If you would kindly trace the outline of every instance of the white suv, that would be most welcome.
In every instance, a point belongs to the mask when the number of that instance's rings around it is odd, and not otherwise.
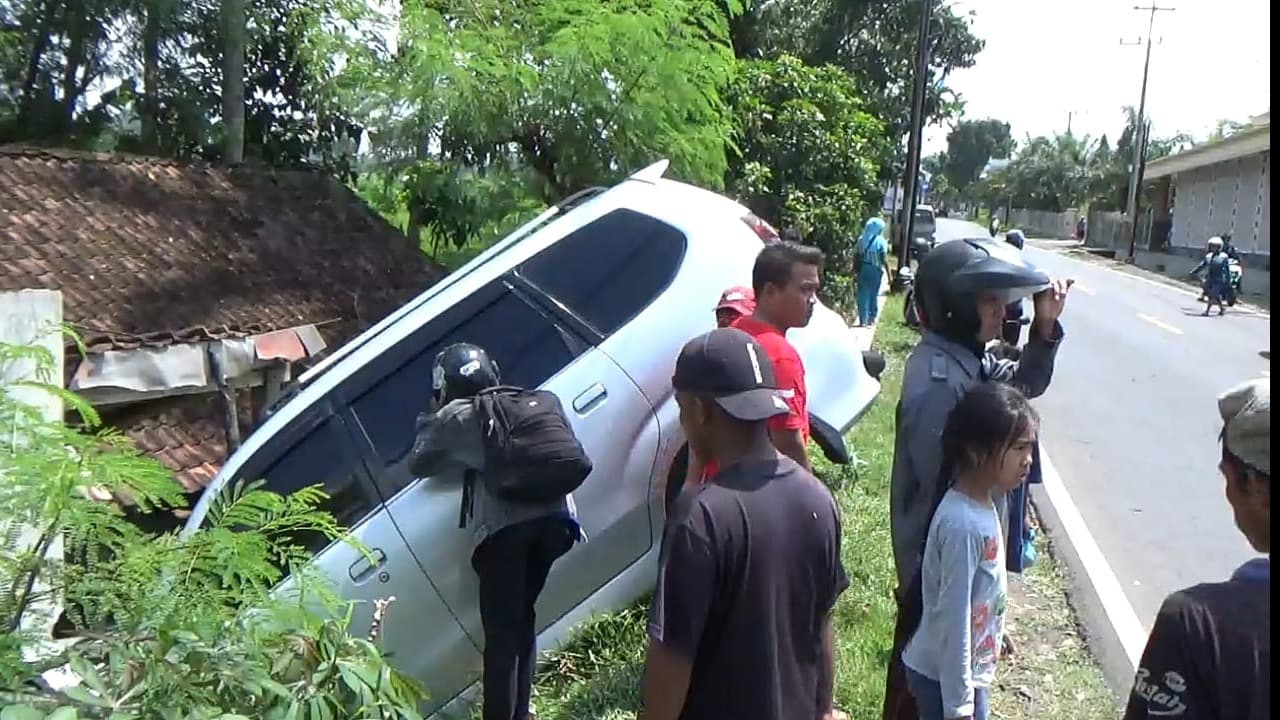
[[[415,478],[406,467],[417,416],[431,394],[431,365],[439,348],[464,340],[484,347],[499,363],[505,383],[554,390],[594,463],[594,471],[574,497],[588,538],[556,563],[537,607],[543,647],[561,642],[571,626],[596,610],[623,608],[652,588],[667,486],[683,476],[683,438],[670,382],[677,352],[687,339],[714,327],[713,306],[724,287],[749,283],[754,257],[774,231],[740,205],[720,195],[662,178],[665,161],[640,172],[611,189],[586,190],[543,213],[301,376],[291,396],[236,451],[196,506],[187,530],[200,526],[211,498],[230,482],[266,478],[268,489],[283,493],[321,482],[331,497],[329,508],[372,553],[368,557],[346,544],[315,542],[315,564],[348,600],[366,601],[396,595],[382,643],[400,669],[424,683],[432,693],[426,711],[434,713],[479,679],[482,638],[475,577],[470,566],[471,534],[458,529],[459,483],[455,477]],[[809,326],[789,334],[805,361],[814,430],[828,456],[846,460],[842,436],[871,403],[879,389],[850,330],[836,313],[819,305]],[[371,602],[357,604],[351,631],[363,634],[372,615]]]

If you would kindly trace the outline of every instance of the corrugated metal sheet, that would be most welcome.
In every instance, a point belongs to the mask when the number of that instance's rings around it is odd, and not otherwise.
[[[1181,172],[1176,176],[1173,215],[1173,226],[1170,237],[1171,246],[1187,248],[1200,248],[1210,236],[1231,233],[1236,246],[1247,253],[1270,253],[1270,165],[1268,152]]]
[[[1270,254],[1270,194],[1271,179],[1270,152],[1263,154],[1263,160],[1257,216],[1256,249],[1259,252]]]

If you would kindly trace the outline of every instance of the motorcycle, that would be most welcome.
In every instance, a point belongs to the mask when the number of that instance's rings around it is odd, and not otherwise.
[[[1243,267],[1239,260],[1231,257],[1228,261],[1228,268],[1230,273],[1228,303],[1229,306],[1234,306],[1241,291],[1243,272]]]
[[[920,322],[919,313],[914,301],[914,272],[909,264],[897,271],[895,280],[898,290],[905,292],[904,303],[904,322],[908,327],[919,328]],[[909,262],[913,259],[918,263],[932,248],[932,244],[925,238],[916,238],[910,247]]]

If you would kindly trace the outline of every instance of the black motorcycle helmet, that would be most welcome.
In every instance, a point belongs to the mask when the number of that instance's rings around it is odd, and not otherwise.
[[[1021,250],[1025,247],[1025,237],[1021,230],[1014,229],[1006,232],[1005,237],[1006,242]]]
[[[440,407],[456,399],[472,397],[482,390],[501,384],[498,364],[490,358],[485,350],[473,344],[457,343],[446,347],[437,354],[433,366],[432,380],[434,397]]]
[[[977,297],[981,291],[994,291],[1000,293],[1005,304],[1030,296],[1050,285],[1051,281],[1047,274],[1028,263],[1017,250],[1006,244],[984,239],[959,239],[940,243],[921,261],[915,277],[915,301],[923,326],[966,346],[974,346],[981,324],[977,309]]]

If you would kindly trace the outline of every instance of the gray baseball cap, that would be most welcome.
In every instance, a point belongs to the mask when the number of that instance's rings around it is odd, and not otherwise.
[[[1260,378],[1243,383],[1223,393],[1218,399],[1219,412],[1224,422],[1223,441],[1228,451],[1256,471],[1270,476],[1270,378]]]

